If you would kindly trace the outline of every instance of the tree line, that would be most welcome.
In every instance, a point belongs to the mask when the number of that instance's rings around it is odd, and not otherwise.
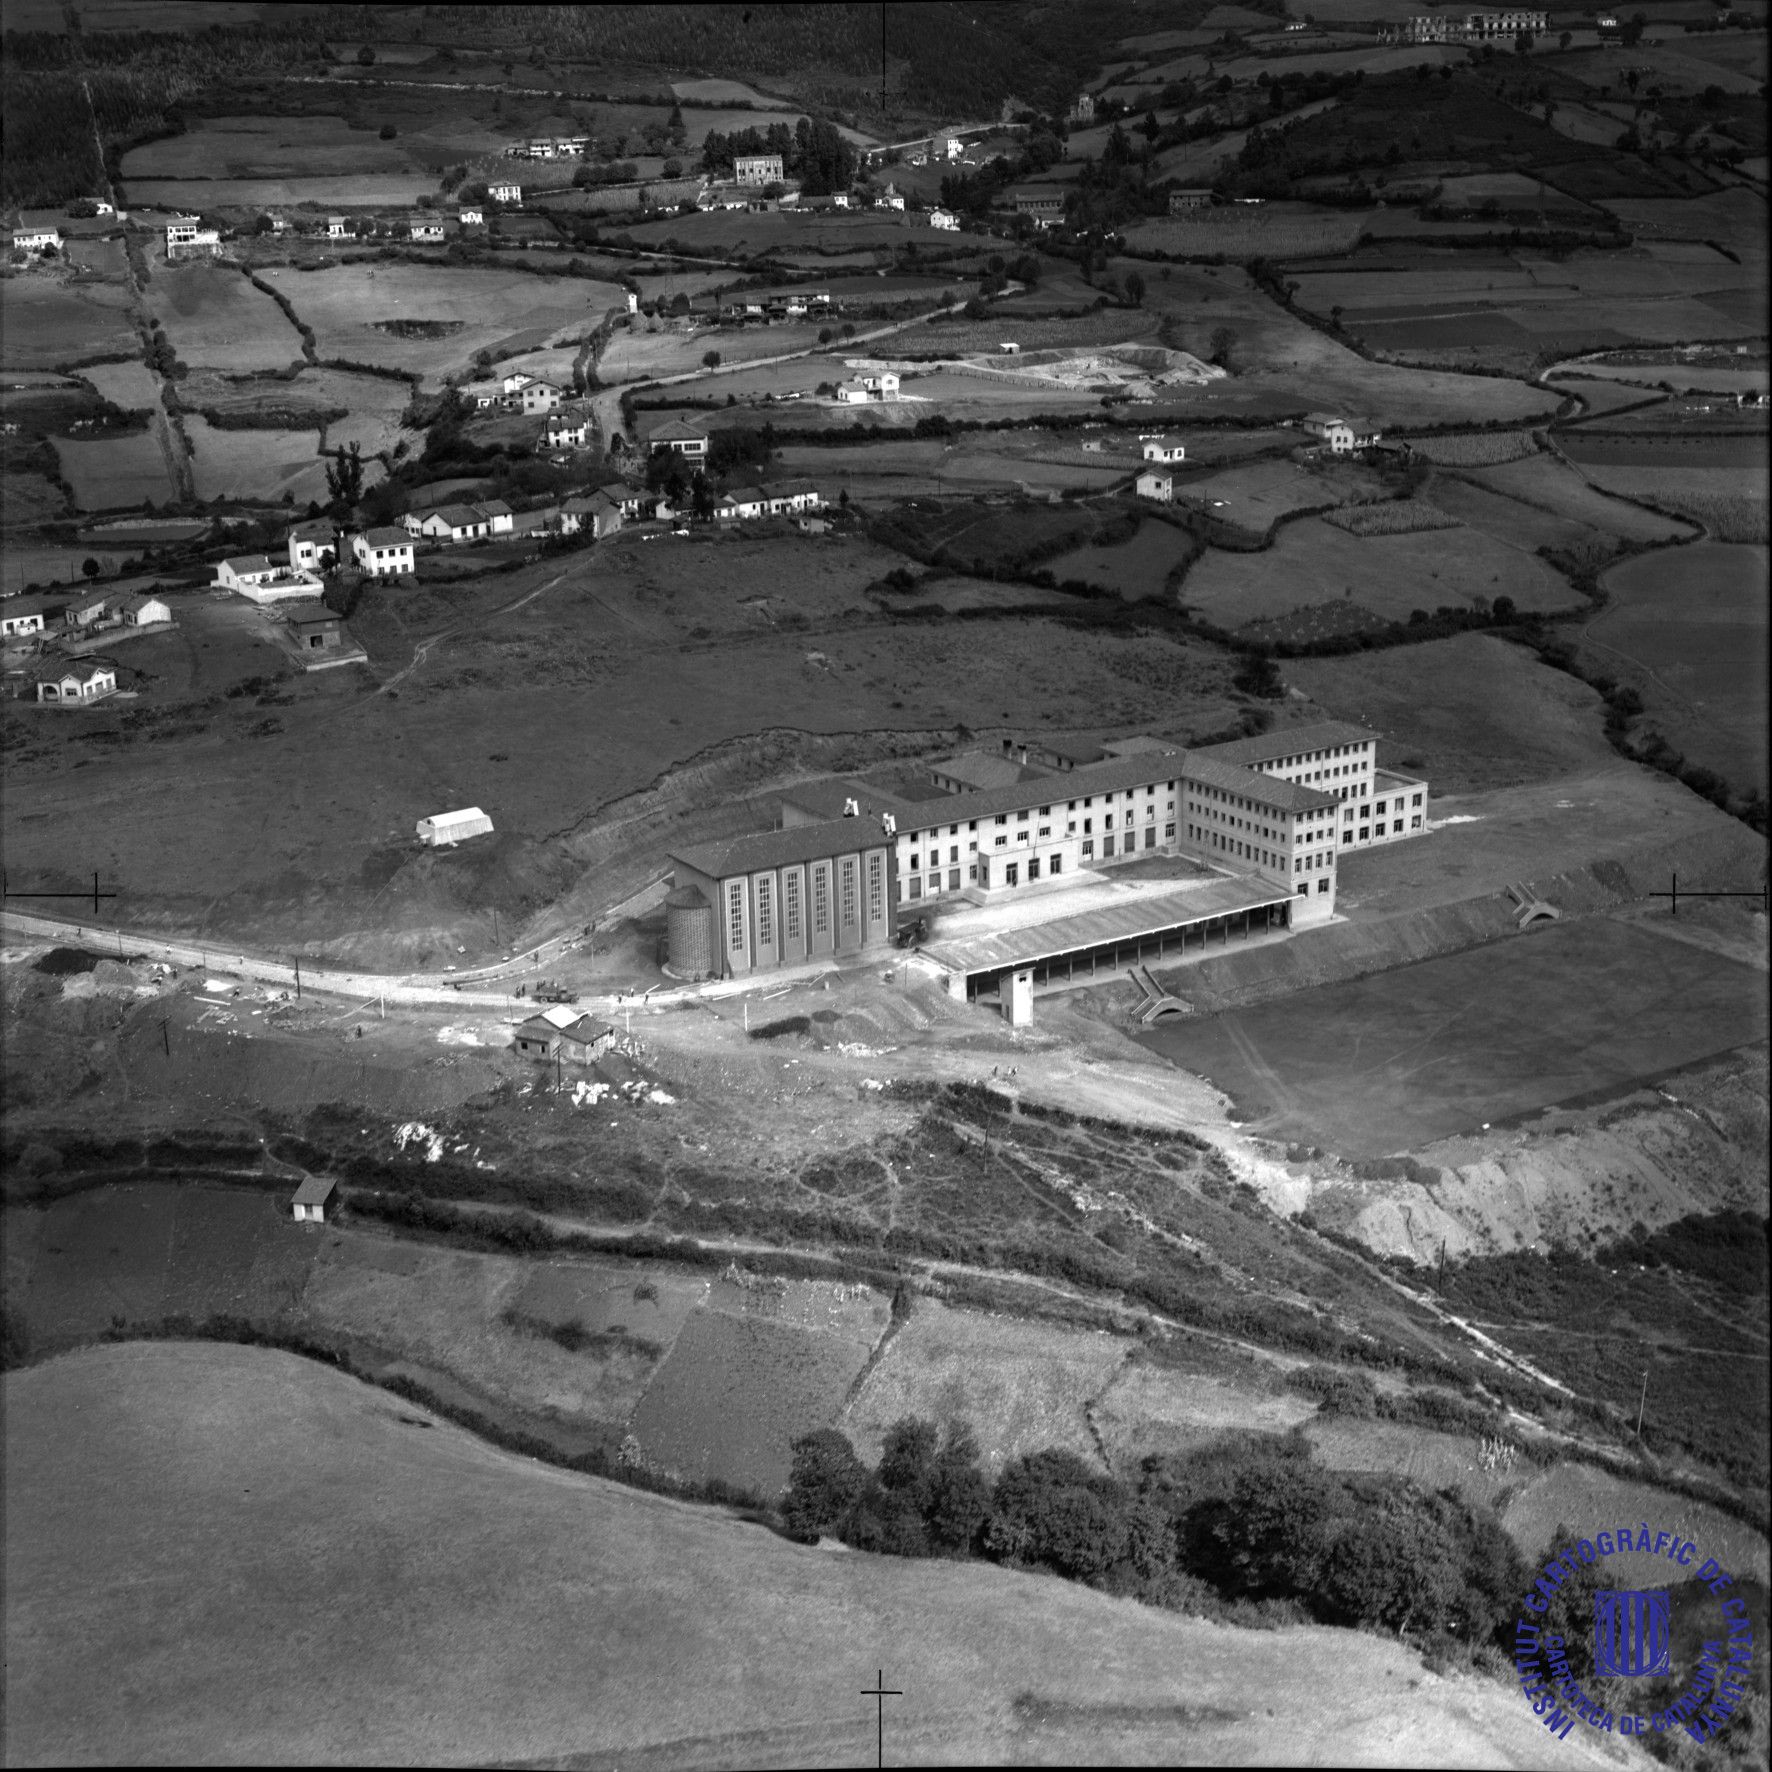
[[[1446,1489],[1433,1493],[1398,1475],[1324,1470],[1303,1437],[1241,1434],[1190,1452],[1146,1456],[1135,1479],[1123,1481],[1066,1449],[1047,1448],[1006,1462],[993,1483],[984,1472],[971,1424],[906,1416],[888,1430],[878,1462],[870,1469],[839,1430],[821,1429],[798,1440],[780,1514],[787,1531],[804,1542],[831,1535],[858,1549],[909,1557],[981,1558],[1015,1568],[1042,1570],[1153,1605],[1232,1618],[1295,1618],[1406,1635],[1434,1650],[1469,1653],[1498,1642],[1525,1580],[1525,1565],[1495,1515]]]

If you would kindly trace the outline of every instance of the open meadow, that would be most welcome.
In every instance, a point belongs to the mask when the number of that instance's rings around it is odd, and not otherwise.
[[[1636,557],[1610,569],[1604,577],[1609,606],[1582,629],[1582,650],[1596,668],[1615,672],[1640,690],[1646,705],[1648,723],[1663,733],[1675,749],[1735,785],[1765,791],[1767,786],[1768,706],[1768,557],[1766,548],[1706,543]]]
[[[587,335],[622,298],[616,286],[574,278],[554,278],[511,271],[422,265],[402,262],[372,262],[303,270],[283,265],[265,266],[255,274],[288,299],[297,317],[316,333],[318,357],[400,370],[433,385],[449,374],[468,370],[477,351],[538,345],[578,329]],[[436,321],[446,330],[436,337],[403,337],[387,329],[391,322]]]
[[[1522,611],[1545,611],[1576,606],[1580,597],[1562,578],[1527,549],[1479,530],[1462,530],[1453,537],[1442,531],[1356,536],[1315,517],[1305,517],[1281,527],[1271,549],[1246,553],[1209,549],[1190,570],[1180,590],[1184,604],[1227,629],[1341,598],[1385,620],[1407,621],[1414,609],[1471,608],[1506,593]]]
[[[1182,1068],[1208,1078],[1231,1095],[1247,1128],[1265,1138],[1325,1147],[1351,1159],[1379,1158],[1532,1113],[1572,1098],[1625,1087],[1767,1036],[1763,981],[1752,969],[1634,925],[1604,918],[1541,926],[1516,939],[1196,1021],[1175,1021],[1138,1039]]]
[[[1597,487],[1677,513],[1703,525],[1715,540],[1762,544],[1767,538],[1768,468],[1765,436],[1635,436],[1580,430],[1559,443],[1582,476]]]
[[[325,464],[318,456],[319,433],[309,430],[215,429],[202,417],[191,413],[183,421],[185,433],[193,448],[192,467],[197,498],[204,501],[220,498],[280,503],[287,494],[295,509],[304,509],[311,500],[326,500]],[[364,464],[364,487],[373,486],[386,476],[383,464],[371,461]]]
[[[158,433],[152,430],[92,441],[57,438],[54,445],[64,479],[72,486],[77,508],[83,512],[135,507],[147,500],[160,504],[175,496]]]
[[[341,115],[318,114],[297,116],[242,116],[203,118],[187,131],[134,147],[122,157],[122,176],[132,189],[141,181],[303,179],[394,174],[428,176],[434,189],[435,175],[406,132],[391,140],[381,140],[377,126],[364,122],[354,127]]]
[[[169,265],[157,271],[149,288],[149,312],[165,329],[178,357],[193,367],[238,372],[283,368],[302,359],[302,341],[277,304],[232,266],[204,260]]]
[[[1381,1638],[1313,1627],[1252,1634],[1136,1606],[1074,1584],[973,1564],[891,1559],[794,1545],[722,1515],[497,1452],[431,1412],[279,1351],[165,1342],[99,1348],[4,1377],[10,1482],[6,1517],[9,1755],[20,1760],[261,1760],[707,1757],[725,1765],[833,1764],[865,1758],[877,1721],[856,1691],[884,1664],[905,1693],[886,1722],[892,1748],[915,1759],[1064,1761],[1238,1754],[1397,1764],[1430,1758],[1515,1767],[1537,1762],[1539,1729],[1528,1708],[1498,1685],[1461,1675],[1421,1682],[1416,1656]],[[699,1677],[660,1682],[660,1670],[684,1665]],[[1267,1697],[1261,1717],[1247,1715],[1251,1687]]]
[[[95,281],[62,282],[46,273],[0,278],[0,364],[9,369],[42,369],[75,364],[96,356],[126,356],[140,354],[140,339],[127,313],[128,292],[121,284]]]
[[[429,172],[274,177],[135,178],[124,187],[132,205],[180,212],[236,210],[252,214],[269,207],[294,208],[309,204],[338,210],[413,209],[421,197],[436,194],[437,177]]]
[[[1144,519],[1131,539],[1117,544],[1090,544],[1052,558],[1046,566],[1060,582],[1072,579],[1108,586],[1130,600],[1161,597],[1166,591],[1168,578],[1189,554],[1190,541],[1186,532],[1160,520]]]

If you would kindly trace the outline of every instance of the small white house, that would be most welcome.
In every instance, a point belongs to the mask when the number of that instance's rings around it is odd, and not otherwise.
[[[117,613],[123,625],[142,627],[172,623],[172,613],[169,605],[159,598],[148,594],[139,594],[123,598],[117,606]]]
[[[1147,461],[1169,463],[1179,463],[1185,461],[1185,446],[1180,442],[1168,437],[1153,437],[1142,440],[1142,458]]]
[[[581,409],[556,412],[548,418],[544,435],[545,445],[550,448],[581,448],[588,445],[593,431],[593,424],[589,414]]]
[[[493,833],[494,827],[489,817],[477,806],[420,819],[417,823],[417,833],[420,843],[432,847],[452,846],[476,836]]]
[[[1154,469],[1147,469],[1136,478],[1136,489],[1138,496],[1158,502],[1173,502],[1173,478],[1171,474]]]
[[[217,564],[215,582],[217,586],[235,590],[241,590],[269,582],[277,578],[284,570],[267,556],[259,555],[227,558]]]
[[[62,241],[59,230],[53,227],[22,227],[11,230],[11,244],[14,250],[27,252],[40,253],[49,247],[60,251]]]
[[[290,569],[305,573],[319,573],[327,555],[336,558],[338,539],[334,524],[328,519],[314,519],[296,526],[289,534],[287,541]]]
[[[489,187],[488,195],[491,200],[503,204],[520,205],[522,200],[522,187],[515,183],[499,183]]]
[[[559,387],[549,382],[537,379],[532,381],[515,395],[512,402],[523,414],[528,415],[550,411],[562,405],[566,396]]]
[[[414,541],[403,528],[388,526],[373,529],[354,536],[351,542],[352,554],[360,570],[374,576],[390,576],[414,573]]]
[[[45,617],[43,607],[27,599],[21,599],[16,603],[0,604],[0,638],[12,638],[45,631]]]
[[[905,208],[905,200],[902,194],[898,192],[895,186],[889,183],[876,200],[876,206],[902,212]]]
[[[342,215],[328,215],[326,222],[326,238],[333,240],[339,240],[345,238],[348,230],[346,220]]]
[[[928,213],[928,225],[932,228],[945,231],[959,231],[959,215],[941,208],[935,208]]]
[[[514,528],[514,513],[507,503],[499,500],[492,500],[480,504],[475,507],[488,524],[488,532],[493,535],[512,533]]]
[[[1021,348],[1018,342],[1004,341],[999,344],[998,349],[1000,354],[1009,355],[1019,354]]]
[[[513,371],[504,375],[500,380],[501,390],[506,395],[516,394],[536,380],[529,372]]]
[[[311,598],[323,589],[320,580],[309,572],[293,570],[262,555],[226,559],[217,565],[216,588],[232,590],[260,604],[274,602],[282,598]]]
[[[458,213],[458,224],[463,227],[484,225],[484,209],[477,205],[462,206]]]
[[[442,222],[434,217],[421,217],[412,219],[410,226],[410,236],[414,242],[434,243],[443,241],[444,233]]]
[[[336,1191],[336,1183],[331,1177],[307,1176],[293,1197],[292,1205],[293,1217],[298,1222],[324,1223],[326,1207]]]
[[[169,219],[165,228],[166,253],[169,260],[184,254],[211,254],[219,250],[220,240],[219,229],[201,227],[200,218],[180,216]]]
[[[89,658],[78,664],[44,673],[36,679],[36,698],[39,702],[60,705],[85,705],[114,693],[117,687],[115,666],[103,659]]]

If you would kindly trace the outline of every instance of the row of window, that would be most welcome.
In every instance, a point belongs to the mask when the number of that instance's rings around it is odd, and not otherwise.
[[[1331,888],[1331,881],[1326,877],[1319,879],[1316,883],[1316,889],[1319,894],[1327,894]],[[1309,881],[1299,884],[1295,891],[1299,897],[1308,897],[1311,889]]]
[[[1033,811],[1041,818],[1051,818],[1054,803],[1033,809],[1017,811],[1014,816],[1017,823],[1028,823]],[[900,852],[910,856],[910,866],[916,867],[916,858],[909,850],[909,844],[923,841],[919,833],[900,833]],[[992,823],[1005,827],[1010,821],[1009,812],[994,815]],[[1139,791],[1136,787],[1123,790],[1123,798],[1129,802],[1135,801]],[[1145,785],[1143,792],[1147,799],[1155,801],[1156,783]],[[1092,808],[1096,796],[1084,796],[1081,801],[1082,808]],[[1105,805],[1113,802],[1116,792],[1110,791],[1099,796]],[[1079,800],[1073,799],[1066,803],[1066,811],[1078,811]],[[948,826],[948,834],[953,837],[959,833],[958,822]],[[967,822],[968,831],[977,831],[979,820],[974,819]],[[1075,821],[1067,824],[1067,834],[1076,834]],[[1146,808],[1146,818],[1154,818],[1154,804]],[[930,827],[929,836],[938,836],[939,827]],[[1172,780],[1165,785],[1172,794],[1176,783]],[[1172,799],[1167,802],[1166,810],[1174,811],[1174,804]],[[1085,829],[1089,829],[1089,821],[1085,820]]]
[[[763,875],[755,880],[756,939],[760,948],[774,948],[776,911],[773,876]],[[824,938],[830,934],[830,864],[820,862],[810,867],[813,935]],[[859,879],[856,859],[848,856],[837,863],[842,925],[847,928],[857,924],[859,905]],[[801,938],[800,876],[795,869],[785,873],[782,891],[782,921],[786,942],[797,945]],[[745,952],[744,882],[732,881],[727,888],[728,946],[733,953]],[[869,919],[877,926],[885,921],[886,907],[884,857],[869,855],[866,884]]]

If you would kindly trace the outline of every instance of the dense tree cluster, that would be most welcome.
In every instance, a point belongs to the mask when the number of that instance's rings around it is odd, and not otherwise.
[[[831,1534],[856,1547],[903,1556],[985,1557],[1014,1567],[1038,1568],[1154,1604],[1207,1610],[1216,1602],[1280,1602],[1316,1619],[1475,1647],[1491,1640],[1506,1619],[1524,1578],[1523,1564],[1497,1518],[1447,1490],[1434,1494],[1403,1478],[1323,1470],[1302,1439],[1243,1434],[1191,1453],[1147,1457],[1135,1482],[1122,1482],[1068,1450],[1048,1449],[1011,1460],[991,1484],[982,1471],[971,1426],[905,1417],[888,1430],[878,1465],[870,1472],[841,1432],[825,1429],[798,1440],[782,1513],[787,1529],[805,1540]]]
[[[703,170],[716,176],[732,177],[737,156],[777,154],[783,158],[784,174],[798,179],[807,195],[820,195],[847,189],[854,175],[857,153],[831,122],[802,117],[792,129],[782,122],[728,133],[710,131],[704,140],[701,163]]]

